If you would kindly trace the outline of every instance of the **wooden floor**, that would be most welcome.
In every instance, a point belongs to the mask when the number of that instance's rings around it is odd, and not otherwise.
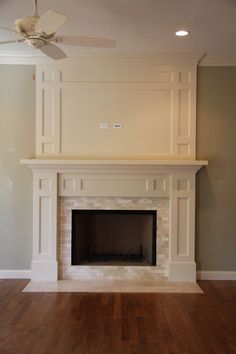
[[[189,353],[209,354],[214,353],[224,354],[236,353],[236,282],[212,281],[200,281],[199,283],[205,294],[141,294],[69,293],[22,293],[21,291],[28,282],[24,280],[0,280],[0,354],[54,354],[69,353],[86,354],[131,354],[176,353],[180,354]]]

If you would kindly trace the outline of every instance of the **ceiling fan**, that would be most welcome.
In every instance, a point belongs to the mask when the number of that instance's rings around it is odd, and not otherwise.
[[[18,36],[15,40],[9,40],[0,42],[0,45],[12,43],[26,43],[32,47],[38,49],[51,58],[57,60],[67,57],[66,53],[53,43],[69,45],[92,47],[113,47],[116,45],[116,41],[109,39],[92,37],[70,36],[56,36],[56,31],[64,24],[67,19],[67,17],[52,10],[50,10],[40,17],[38,13],[38,4],[37,0],[34,0],[34,12],[33,16],[21,18],[15,21],[15,30],[10,29],[0,25],[0,29],[12,32]]]

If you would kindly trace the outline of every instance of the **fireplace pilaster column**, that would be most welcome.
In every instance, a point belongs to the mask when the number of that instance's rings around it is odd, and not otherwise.
[[[33,177],[33,258],[31,266],[31,280],[42,280],[57,281],[57,248],[56,244],[57,236],[57,173],[53,172],[34,172]]]
[[[170,254],[169,275],[169,279],[175,281],[196,281],[195,245],[195,171],[190,173],[173,173],[171,177],[171,187],[172,189],[170,197]]]

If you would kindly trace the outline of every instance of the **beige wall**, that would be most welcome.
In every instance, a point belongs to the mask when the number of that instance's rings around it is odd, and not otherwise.
[[[209,166],[200,171],[197,180],[197,251],[196,253],[199,270],[221,270],[228,271],[232,270],[236,271],[236,67],[200,67],[198,73],[197,140],[197,157],[200,159],[204,158],[209,160]]]
[[[34,157],[35,135],[35,83],[32,79],[33,67],[28,66],[0,65],[0,269],[30,269],[32,241],[32,177],[30,171],[24,166],[20,165],[20,158]]]

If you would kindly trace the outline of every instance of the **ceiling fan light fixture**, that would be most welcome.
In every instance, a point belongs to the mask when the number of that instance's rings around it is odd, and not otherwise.
[[[189,35],[191,33],[189,31],[185,30],[181,29],[183,30],[179,30],[175,32],[175,35],[178,37],[185,37]]]
[[[104,38],[74,36],[66,36],[56,37],[55,35],[57,30],[64,24],[67,19],[65,15],[56,12],[52,10],[50,10],[40,17],[38,11],[38,1],[34,0],[34,12],[33,16],[20,18],[15,21],[15,30],[10,29],[0,25],[0,30],[4,30],[12,32],[18,36],[15,40],[0,41],[0,45],[3,45],[13,43],[19,43],[21,42],[26,43],[32,47],[40,50],[49,57],[55,60],[63,59],[67,57],[65,52],[54,44],[52,43],[88,47],[98,47],[111,48],[116,45],[116,41],[110,39]]]

